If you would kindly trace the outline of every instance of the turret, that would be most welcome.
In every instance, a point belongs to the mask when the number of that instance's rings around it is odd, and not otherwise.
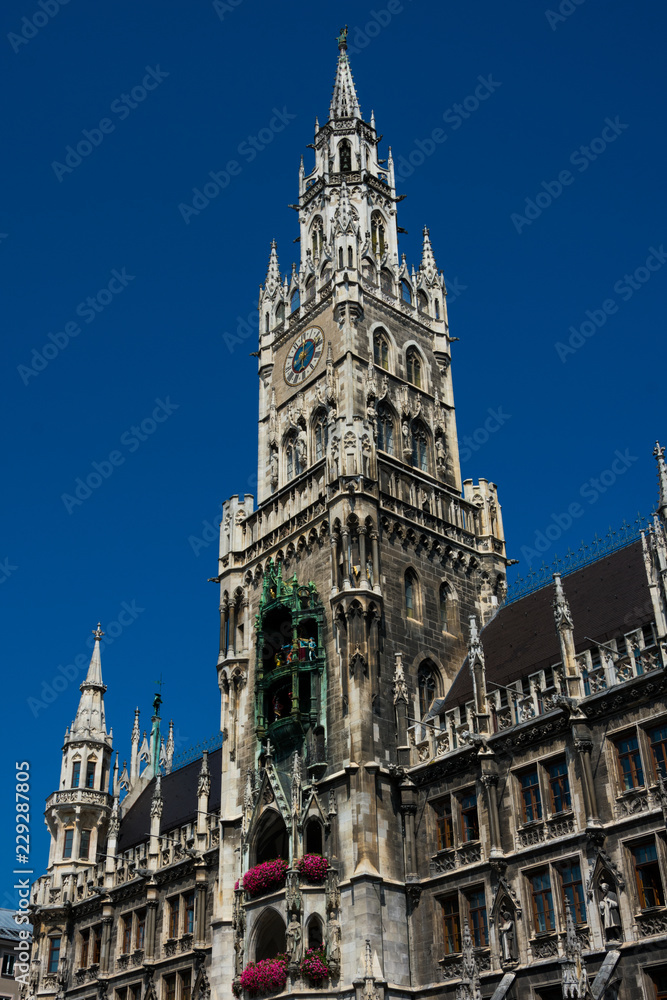
[[[55,886],[60,885],[64,873],[76,872],[95,863],[98,856],[105,853],[107,825],[111,809],[111,797],[108,792],[112,746],[112,735],[106,729],[103,698],[106,688],[102,680],[100,643],[104,634],[98,622],[92,656],[86,677],[80,687],[81,695],[75,719],[66,733],[63,750],[59,790],[49,797],[45,814],[51,837],[49,868]]]

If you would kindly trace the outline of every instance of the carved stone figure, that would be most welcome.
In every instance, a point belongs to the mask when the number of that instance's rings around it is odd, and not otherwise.
[[[437,437],[435,447],[437,468],[441,472],[445,472],[447,454],[442,435]]]
[[[286,951],[290,965],[297,965],[301,962],[302,954],[302,930],[296,914],[293,913],[288,927],[286,933]]]
[[[276,451],[272,448],[270,455],[270,475],[272,484],[277,484],[278,480],[278,456]]]
[[[511,914],[508,909],[503,907],[500,913],[501,922],[499,925],[502,961],[507,963],[515,961],[516,956],[515,951],[515,923]]]
[[[327,928],[327,956],[331,965],[339,969],[341,957],[340,943],[341,939],[341,930],[340,925],[337,920],[333,919],[329,921]]]
[[[620,934],[621,923],[619,911],[618,897],[607,882],[600,883],[600,896],[599,907],[605,932],[605,937],[609,939],[619,938]]]
[[[305,469],[307,462],[307,448],[306,433],[302,428],[297,435],[296,444],[296,448],[299,464],[301,469]]]

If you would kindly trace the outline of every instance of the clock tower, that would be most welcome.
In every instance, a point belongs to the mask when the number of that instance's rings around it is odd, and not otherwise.
[[[297,214],[302,259],[281,275],[276,244],[272,242],[266,279],[260,290],[258,496],[233,497],[223,504],[219,568],[221,627],[217,670],[221,695],[222,761],[220,886],[215,953],[221,990],[239,977],[247,964],[286,950],[292,956],[290,976],[298,978],[294,948],[326,944],[336,983],[347,988],[360,978],[411,986],[410,890],[414,882],[414,797],[401,769],[411,722],[428,718],[434,701],[443,698],[466,655],[471,615],[484,624],[504,597],[506,559],[501,514],[495,484],[460,480],[445,283],[425,227],[419,266],[410,268],[398,245],[397,195],[391,147],[383,158],[374,116],[363,117],[341,31],[336,76],[327,120],[315,126],[314,162],[299,167]],[[234,885],[244,872],[278,856],[289,865],[285,894],[256,901]],[[307,853],[321,854],[330,862],[326,884],[319,891],[299,889],[298,862]]]

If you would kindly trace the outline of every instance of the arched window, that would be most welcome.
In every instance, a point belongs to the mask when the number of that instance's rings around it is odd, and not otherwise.
[[[350,268],[353,267],[353,251],[351,247],[348,247],[348,265]]]
[[[382,330],[375,331],[373,341],[374,363],[385,370],[389,370],[389,363],[388,365],[389,353],[388,341]]]
[[[314,431],[315,453],[316,462],[325,456],[328,443],[328,423],[325,411],[319,411],[315,416],[313,425]]]
[[[265,333],[268,333],[270,329],[270,321],[269,314],[267,311],[265,314]]]
[[[272,809],[263,814],[254,844],[254,865],[277,858],[288,859],[289,855],[288,835],[283,818]]]
[[[314,296],[315,292],[315,279],[312,275],[306,282],[305,295],[305,302],[311,301]]]
[[[381,291],[392,296],[394,295],[394,282],[392,274],[386,267],[381,270],[380,279]]]
[[[285,448],[286,472],[286,478],[288,482],[302,471],[302,465],[300,452],[296,434],[291,433],[287,439]]]
[[[440,307],[439,300],[435,299],[434,307],[435,313],[435,318],[436,320],[440,320]]]
[[[426,429],[423,423],[418,420],[414,420],[412,426],[412,465],[420,470],[428,473],[428,437]]]
[[[312,250],[313,258],[318,258],[321,256],[323,245],[323,219],[318,215],[313,222],[311,232]]]
[[[307,926],[307,935],[308,949],[312,949],[319,950],[324,944],[322,922],[318,915],[313,915],[310,919]]]
[[[414,347],[409,347],[406,353],[406,359],[407,377],[409,382],[418,388],[422,388],[422,360],[419,351]]]
[[[393,415],[389,406],[385,403],[379,403],[377,410],[377,445],[378,449],[392,455],[394,454],[394,422]]]
[[[381,256],[384,254],[386,246],[385,239],[385,225],[384,220],[380,212],[374,211],[371,217],[371,227],[372,249],[373,253]]]
[[[338,253],[338,265],[341,270],[344,266],[344,256],[343,249],[344,248],[340,247]]]
[[[363,276],[371,285],[376,285],[377,281],[376,276],[376,268],[370,261],[364,260],[362,267]]]
[[[352,169],[352,153],[350,144],[348,140],[344,139],[339,143],[339,168],[340,172],[350,172]]]
[[[300,306],[300,297],[298,289],[295,289],[292,294],[290,302],[291,312],[298,310]]]
[[[255,950],[254,960],[258,962],[264,959],[273,958],[285,951],[286,945],[285,922],[276,910],[270,908],[263,913],[258,921],[255,936]]]
[[[312,818],[306,823],[305,836],[305,849],[306,853],[323,854],[323,833],[321,824],[316,818]]]
[[[278,305],[276,309],[276,323],[281,325],[284,321],[285,317],[285,309],[284,304],[281,300]]]
[[[418,671],[418,682],[419,704],[420,717],[423,718],[427,713],[436,694],[437,688],[437,670],[432,662],[427,659],[420,664]]]
[[[419,312],[428,313],[428,298],[426,294],[421,290],[419,290],[417,296],[417,303]]]
[[[404,578],[404,588],[406,617],[414,620],[418,620],[420,616],[419,609],[419,582],[416,574],[412,569],[408,569],[405,573]]]
[[[402,300],[409,304],[413,303],[412,302],[412,292],[410,286],[404,279],[401,283],[401,294]]]

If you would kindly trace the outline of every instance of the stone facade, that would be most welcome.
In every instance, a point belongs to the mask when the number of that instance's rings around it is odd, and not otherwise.
[[[223,504],[219,557],[221,746],[182,767],[175,766],[172,730],[164,741],[157,695],[148,737],[135,714],[129,766],[111,768],[112,737],[106,730],[98,640],[74,725],[66,734],[60,786],[47,805],[52,842],[48,871],[33,888],[35,935],[30,994],[77,1000],[219,1000],[252,985],[253,963],[273,960],[276,990],[372,998],[455,995],[461,1000],[482,997],[611,997],[619,990],[648,999],[664,990],[665,795],[658,737],[664,705],[667,474],[660,449],[661,509],[648,535],[606,561],[516,602],[506,603],[506,555],[498,491],[489,481],[460,481],[445,284],[425,228],[420,268],[410,268],[398,252],[397,196],[391,155],[380,160],[375,122],[362,119],[342,31],[328,122],[315,128],[315,168],[299,173],[300,264],[282,277],[274,243],[260,296],[258,498],[234,496]],[[308,949],[320,956],[324,979],[307,966]]]

